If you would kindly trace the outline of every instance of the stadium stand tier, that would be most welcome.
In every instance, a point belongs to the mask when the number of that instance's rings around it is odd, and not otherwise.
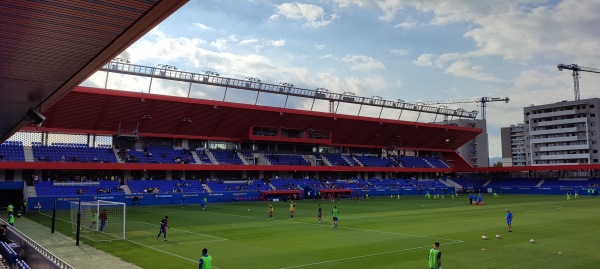
[[[0,145],[0,161],[5,161],[9,162],[11,161],[20,162],[24,162],[25,160],[24,150],[22,142],[18,141],[7,141],[1,144]]]
[[[32,143],[33,156],[36,161],[44,162],[90,162],[113,163],[118,162],[111,146],[99,147],[90,147],[86,144],[68,143],[54,143],[50,146],[46,146],[39,143]]]

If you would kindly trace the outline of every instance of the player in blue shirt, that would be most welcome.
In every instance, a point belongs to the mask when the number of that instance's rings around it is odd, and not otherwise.
[[[512,232],[512,219],[513,215],[511,211],[510,213],[510,209],[507,209],[506,217],[506,221],[508,226],[508,232]]]
[[[207,198],[205,196],[205,198],[200,200],[200,204],[202,209],[205,210],[206,208],[206,202]]]
[[[168,220],[168,216],[166,216],[161,220],[160,224],[160,228],[159,232],[157,236],[157,241],[162,233],[163,235],[164,241],[167,241],[166,236],[167,238]]]

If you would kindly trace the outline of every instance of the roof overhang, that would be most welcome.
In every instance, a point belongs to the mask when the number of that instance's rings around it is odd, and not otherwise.
[[[329,131],[332,136],[329,145],[344,146],[415,149],[427,149],[437,151],[453,151],[480,134],[482,129],[364,117],[262,106],[189,98],[82,87],[77,87],[46,111],[47,120],[37,129],[56,132],[72,132],[106,134],[117,134],[119,126],[134,127],[139,125],[139,135],[150,137],[166,137],[231,141],[241,141],[248,140],[250,128],[254,126],[308,130]]]
[[[43,114],[55,103],[97,70],[187,2],[187,0],[122,0],[118,1],[0,1],[0,77],[0,92],[3,96],[0,100],[0,141],[4,141],[21,128],[31,123],[27,116],[27,111],[31,108]]]

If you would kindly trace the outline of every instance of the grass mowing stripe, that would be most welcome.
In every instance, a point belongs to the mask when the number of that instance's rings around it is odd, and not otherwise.
[[[123,239],[121,240],[125,241],[142,246],[156,251],[169,255],[188,261],[190,261],[197,264],[200,262],[186,257],[185,257],[166,251],[153,247],[147,245],[142,243],[127,239]],[[71,223],[71,221],[65,220],[57,217],[56,219],[64,222]],[[53,216],[43,213],[40,214],[45,216],[52,217]],[[213,268],[217,269],[221,269],[218,267],[213,266]],[[218,241],[222,241],[224,240],[220,240]]]
[[[126,239],[125,240],[125,241],[142,246],[159,252],[169,255],[185,260],[190,261],[194,263],[199,264],[199,261],[194,260],[166,251],[153,247],[149,246],[145,244],[130,240]],[[220,269],[220,268],[213,265],[212,267],[216,269]]]
[[[199,233],[194,232],[185,230],[173,228],[169,228],[169,230],[181,231],[182,232],[198,235],[219,239],[220,240],[215,240],[209,242],[223,241],[228,240],[228,239],[210,235]],[[160,226],[160,225],[144,222],[136,222],[139,223],[155,226]]]
[[[401,252],[414,250],[426,248],[430,248],[433,246],[431,245],[426,245],[428,246],[423,246],[403,249],[383,252],[370,254],[351,257],[317,262],[287,267],[282,267],[278,269],[288,269],[305,267],[310,266],[330,263],[350,260],[370,257],[383,255]],[[445,243],[445,245],[455,244],[460,243],[462,243],[462,241],[460,242],[455,242]]]
[[[370,230],[354,228],[344,227],[339,227],[339,225],[337,229],[344,229],[358,231],[367,232],[388,234],[412,237],[426,238],[440,240],[450,241],[456,243],[461,243],[464,242],[460,240],[429,236],[410,234],[389,232],[383,231]],[[272,221],[291,223],[296,223],[310,225],[325,227],[329,227],[328,224],[324,225],[316,223],[299,221],[295,220],[294,221],[288,220],[276,219]],[[220,213],[214,212],[209,212],[203,211],[210,214],[231,216],[243,218],[247,218],[263,220],[264,218],[249,216],[245,216],[233,214]],[[155,224],[146,223],[145,224],[153,225]],[[226,241],[227,239],[222,238]],[[220,238],[219,236],[215,238]]]

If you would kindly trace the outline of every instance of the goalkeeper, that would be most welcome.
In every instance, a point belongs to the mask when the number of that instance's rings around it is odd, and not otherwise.
[[[94,213],[92,217],[89,229],[92,230],[96,226],[98,219],[98,214],[96,213]]]

